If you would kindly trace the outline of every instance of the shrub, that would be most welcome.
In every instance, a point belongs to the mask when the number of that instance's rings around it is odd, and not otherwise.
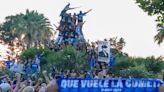
[[[34,55],[41,54],[43,51],[44,53],[44,54],[42,58],[41,59],[41,70],[44,70],[45,69],[50,71],[50,67],[54,66],[58,69],[60,70],[73,69],[79,70],[84,69],[86,70],[89,69],[89,65],[87,61],[88,57],[85,52],[79,51],[78,51],[72,47],[68,46],[66,47],[60,51],[58,52],[53,52],[50,50],[46,48],[44,49],[40,48],[40,49],[35,48],[31,48],[26,50],[21,54],[21,58],[24,60],[26,59],[33,58],[36,56]]]
[[[143,65],[141,66],[131,67],[120,71],[120,76],[124,78],[129,78],[130,75],[132,78],[155,78],[156,76],[152,73],[147,71],[145,67]]]
[[[148,71],[151,72],[151,71],[156,74],[157,73],[161,72],[164,67],[164,62],[158,59],[155,59],[151,57],[152,58],[146,58],[145,61],[145,66]]]

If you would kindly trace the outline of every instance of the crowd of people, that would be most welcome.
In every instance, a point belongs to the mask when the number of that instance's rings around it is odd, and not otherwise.
[[[45,81],[43,81],[43,78],[33,77],[35,76],[26,78],[26,76],[24,76],[24,75],[20,73],[16,73],[12,78],[7,75],[5,75],[1,77],[0,92],[57,92],[57,88],[58,90],[56,82],[54,79],[50,79],[49,76],[48,76],[46,71],[43,71],[43,75],[45,79]]]
[[[42,55],[44,55],[44,53],[39,54],[41,55],[36,55],[35,58],[31,59],[29,59],[23,63],[19,58],[17,63],[14,63],[12,59],[9,57],[7,61],[5,61],[6,67],[6,69],[8,69],[13,73],[13,77],[9,77],[8,75],[5,75],[0,78],[1,79],[0,84],[0,90],[2,90],[2,92],[57,92],[57,85],[55,81],[56,80],[63,78],[72,78],[91,79],[95,79],[110,78],[117,77],[109,71],[109,69],[108,64],[102,63],[101,64],[97,63],[96,59],[97,55],[96,48],[93,43],[92,46],[89,46],[87,52],[85,53],[88,53],[90,57],[90,59],[88,62],[92,68],[92,69],[88,71],[86,70],[78,70],[74,69],[70,70],[57,70],[55,67],[55,66],[50,67],[52,72],[48,73],[45,71],[43,71],[43,77],[40,76],[40,78],[36,75],[38,75],[40,71],[39,66]],[[92,62],[89,62],[90,61]]]
[[[55,53],[61,50],[66,46],[73,46],[75,49],[84,51],[85,53],[89,55],[88,61],[86,61],[90,66],[90,70],[84,70],[70,69],[72,70],[66,69],[60,70],[56,69],[53,65],[50,68],[49,66],[50,70],[48,73],[46,70],[41,71],[40,63],[42,58],[43,55],[44,57],[44,52],[37,55],[36,54],[34,58],[30,58],[24,61],[23,61],[18,57],[16,57],[20,54],[19,50],[14,50],[19,47],[15,43],[15,49],[11,51],[13,54],[9,56],[8,57],[3,64],[6,68],[5,69],[9,70],[12,74],[12,76],[7,75],[9,74],[4,74],[4,75],[0,77],[0,92],[58,92],[58,88],[57,83],[58,80],[64,78],[70,78],[91,79],[97,79],[112,78],[116,78],[120,76],[116,76],[110,71],[111,65],[115,62],[112,62],[115,58],[114,57],[110,59],[111,62],[107,63],[98,61],[98,54],[102,52],[98,52],[98,42],[92,43],[90,45],[89,41],[86,41],[83,34],[82,29],[83,25],[85,22],[83,19],[84,16],[92,10],[93,9],[91,9],[86,12],[84,12],[80,11],[77,15],[76,13],[72,14],[71,13],[67,13],[67,11],[78,8],[79,7],[72,8],[70,7],[70,3],[68,3],[61,12],[60,15],[61,19],[59,27],[55,25],[57,29],[59,32],[58,37],[53,41],[46,46]],[[102,46],[102,48],[107,48],[104,46]],[[104,56],[108,55],[107,53],[106,55],[102,55]],[[42,75],[44,76],[40,76],[40,74]],[[23,48],[20,49],[23,50]],[[133,76],[128,76],[131,77]]]
[[[79,42],[83,43],[81,42],[85,42],[85,41],[82,31],[82,27],[85,22],[84,23],[83,17],[93,9],[88,10],[90,11],[84,12],[80,11],[78,14],[74,13],[75,14],[67,13],[68,9],[69,10],[75,9],[79,7],[73,8],[70,7],[70,3],[68,3],[61,12],[60,15],[61,19],[60,24],[59,26],[56,26],[57,30],[59,30],[59,34],[56,40],[55,39],[55,44],[61,45],[62,44],[67,45],[69,44],[75,47],[78,47],[76,46],[80,43]]]
[[[2,76],[0,79],[1,79],[0,84],[0,90],[4,90],[2,92],[38,92],[57,92],[57,85],[55,81],[58,81],[58,79],[68,78],[72,78],[89,79],[97,79],[112,78],[116,78],[116,76],[110,72],[107,64],[103,63],[100,65],[97,63],[93,69],[88,71],[86,70],[78,70],[74,69],[70,70],[58,70],[54,67],[56,66],[49,67],[51,68],[51,71],[49,73],[45,71],[42,72],[43,76],[38,76],[38,71],[33,70],[31,66],[31,71],[30,69],[28,73],[25,66],[23,70],[21,68],[26,65],[20,62],[16,64],[20,67],[15,69],[18,69],[12,71],[13,75],[12,77],[7,75]],[[10,63],[9,66],[6,64],[8,67],[6,68],[10,68]],[[20,66],[18,65],[22,65],[22,67]],[[48,90],[50,91],[45,91]],[[11,67],[12,69],[12,66]],[[30,72],[32,73],[29,73]]]
[[[42,57],[44,54],[44,52],[37,55],[36,54],[34,58],[29,58],[29,59],[23,62],[22,61],[21,59],[18,59],[16,64],[12,58],[8,57],[8,60],[5,61],[6,69],[10,70],[13,74],[13,77],[9,77],[8,75],[5,75],[0,78],[1,79],[0,84],[0,89],[3,90],[2,92],[45,92],[58,92],[53,90],[57,90],[57,84],[55,84],[55,80],[57,81],[58,79],[65,78],[72,78],[91,79],[97,79],[110,78],[114,78],[118,77],[111,73],[111,72],[109,69],[109,64],[105,63],[99,63],[97,59],[98,55],[97,48],[98,50],[97,43],[91,43],[93,44],[86,43],[86,54],[90,55],[89,56],[89,57],[88,61],[87,61],[91,68],[90,70],[78,70],[74,69],[68,70],[62,69],[64,70],[58,70],[54,67],[56,66],[48,67],[50,68],[50,72],[43,71],[43,77],[39,76],[38,76],[41,71],[40,70],[40,64]],[[55,52],[62,50],[62,47],[59,48],[60,45],[54,44],[52,48],[50,45],[49,49]],[[6,90],[11,90],[9,91]],[[45,90],[50,90],[48,91]]]
[[[97,48],[97,43],[93,43],[89,44],[85,39],[82,31],[82,27],[85,22],[83,18],[87,13],[91,11],[91,9],[86,12],[84,12],[80,11],[78,14],[74,13],[73,16],[71,13],[67,13],[67,11],[73,9],[77,8],[79,7],[72,8],[70,7],[70,3],[68,3],[62,11],[60,15],[61,18],[60,25],[56,27],[59,32],[59,34],[57,38],[51,43],[46,46],[51,50],[55,52],[62,50],[65,46],[69,45],[74,47],[75,49],[85,51],[89,56],[89,57],[88,61],[87,61],[91,68],[88,72],[88,70],[78,70],[74,69],[70,70],[57,70],[54,66],[50,67],[51,72],[49,73],[45,71],[42,72],[43,76],[44,77],[38,76],[41,72],[40,65],[41,59],[44,54],[44,52],[37,55],[33,58],[29,58],[28,60],[22,62],[22,61],[18,56],[15,60],[15,56],[14,58],[9,56],[7,60],[3,63],[6,67],[6,69],[10,71],[13,75],[12,77],[6,74],[4,76],[0,77],[0,92],[57,92],[57,85],[55,81],[61,78],[80,78],[84,79],[109,78],[117,77],[109,71],[109,64],[105,63],[101,63],[97,61],[98,55]]]

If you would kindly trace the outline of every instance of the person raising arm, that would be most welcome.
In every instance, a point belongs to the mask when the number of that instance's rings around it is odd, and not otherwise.
[[[43,75],[46,80],[47,84],[48,84],[46,88],[46,91],[44,92],[58,92],[58,84],[57,86],[56,80],[52,79],[51,81],[47,75],[47,71],[43,71]]]

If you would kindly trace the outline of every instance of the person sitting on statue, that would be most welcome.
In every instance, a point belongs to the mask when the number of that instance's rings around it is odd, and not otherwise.
[[[65,24],[63,23],[67,23],[66,22],[67,13],[66,12],[71,9],[73,8],[70,8],[70,3],[68,3],[61,12],[60,14],[61,18],[60,25],[63,26]]]
[[[60,22],[60,26],[63,26],[66,22],[66,16],[62,16]]]
[[[78,18],[78,23],[83,23],[83,16],[84,16],[92,10],[91,8],[89,11],[88,9],[88,11],[83,13],[82,11],[78,12],[80,13],[76,15]]]
[[[70,12],[67,17],[67,21],[68,25],[71,25],[72,23],[72,16]]]
[[[70,35],[70,43],[73,45],[75,38],[75,32],[71,32]]]
[[[75,9],[79,7],[70,8],[70,3],[68,3],[61,12],[60,15],[61,17],[66,15],[66,12],[69,10]]]
[[[68,3],[61,12],[60,15],[61,16],[65,15],[68,10],[70,10],[75,9],[80,7],[78,7],[70,8],[70,3]]]
[[[63,39],[63,32],[59,32],[58,38],[56,39],[55,43],[60,44],[61,44],[61,43]]]
[[[66,12],[71,9],[70,7],[70,3],[68,3],[61,12],[60,15],[61,16],[65,16]]]
[[[69,31],[72,31],[70,32],[75,31],[76,24],[74,24],[74,20],[72,16],[71,15],[68,19],[68,25]]]
[[[70,32],[74,32],[75,30],[75,25],[71,24],[72,25],[68,25],[68,28]]]
[[[77,18],[76,13],[74,13],[72,19],[73,17],[72,21],[75,26],[76,24]]]

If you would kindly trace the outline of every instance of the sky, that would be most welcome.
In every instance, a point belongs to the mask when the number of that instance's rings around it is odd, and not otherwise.
[[[105,38],[118,37],[122,37],[124,38],[126,42],[126,46],[124,47],[123,51],[128,53],[131,56],[140,57],[144,57],[151,56],[153,55],[157,57],[160,56],[164,56],[164,44],[163,42],[160,46],[155,43],[153,38],[156,33],[157,33],[156,28],[155,18],[149,16],[141,9],[135,4],[135,0],[0,0],[0,23],[3,23],[6,16],[13,15],[23,12],[24,13],[26,9],[32,10],[36,10],[40,13],[42,13],[50,20],[51,24],[56,24],[57,26],[60,19],[59,14],[61,13],[60,12],[67,3],[70,2],[72,7],[82,7],[68,12],[77,12],[78,14],[79,10],[81,10],[86,11],[90,9],[93,9],[88,15],[84,17],[84,20],[86,20],[86,22],[83,27],[83,31],[85,38],[90,40],[91,41],[102,40]]]

